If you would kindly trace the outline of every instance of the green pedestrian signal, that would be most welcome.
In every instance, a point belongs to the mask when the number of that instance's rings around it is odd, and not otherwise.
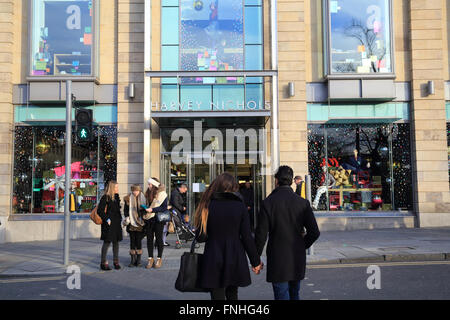
[[[77,141],[82,142],[91,142],[92,138],[93,126],[93,110],[81,108],[76,109],[76,118],[75,116],[76,124],[76,133]]]

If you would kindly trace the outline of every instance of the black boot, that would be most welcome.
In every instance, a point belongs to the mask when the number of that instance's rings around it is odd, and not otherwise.
[[[129,265],[127,266],[130,267],[134,267],[136,263],[136,255],[137,254],[133,253],[130,252],[131,261]]]
[[[141,254],[137,254],[137,256],[135,266],[138,267],[142,266],[141,261]]]
[[[100,266],[101,270],[106,271],[110,271],[112,270],[111,266],[110,268],[108,262],[104,262],[106,263],[100,263],[102,264]]]
[[[114,269],[119,270],[121,269],[121,267],[118,260],[115,260],[114,263]]]

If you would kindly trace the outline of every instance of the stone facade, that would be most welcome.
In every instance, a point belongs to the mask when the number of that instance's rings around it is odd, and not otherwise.
[[[414,174],[415,196],[415,208],[418,215],[420,226],[438,226],[444,224],[450,224],[450,200],[447,151],[446,116],[444,83],[448,78],[448,71],[442,68],[449,65],[443,61],[449,58],[443,53],[448,50],[448,40],[444,37],[448,22],[447,13],[444,6],[446,1],[436,0],[411,0],[409,8],[411,52],[412,50],[411,72],[412,110],[413,154],[415,162]],[[435,94],[429,94],[427,87],[427,81],[434,81]]]
[[[12,180],[11,176],[12,166],[12,152],[13,146],[12,135],[13,111],[12,98],[13,84],[12,80],[13,76],[13,52],[14,34],[15,4],[16,1],[6,1],[2,0],[0,3],[0,150],[2,150],[0,157],[0,181],[2,181],[0,188],[0,221],[2,225],[0,229],[4,229],[7,223],[6,218],[9,215],[11,206],[11,186]],[[4,233],[0,231],[0,242],[3,241]]]

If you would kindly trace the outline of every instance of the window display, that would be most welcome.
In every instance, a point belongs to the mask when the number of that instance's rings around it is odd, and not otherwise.
[[[15,131],[15,146],[13,213],[64,213],[65,173],[65,127],[27,126],[16,126]],[[115,126],[102,126],[94,129],[94,140],[89,144],[80,144],[74,143],[72,147],[72,186],[71,191],[75,204],[73,204],[74,212],[81,213],[91,212],[108,182],[116,179],[117,155],[117,130]]]
[[[315,210],[324,211],[371,211],[376,210],[389,211],[402,209],[407,210],[412,209],[411,170],[410,157],[409,124],[351,124],[309,124],[308,129],[308,141],[309,169],[312,180],[312,205]]]
[[[61,76],[68,75],[75,76],[92,75],[92,55],[93,33],[93,2],[86,0],[73,1],[69,0],[56,1],[52,0],[38,0],[33,2],[33,11],[31,61],[31,75],[37,76],[56,75]]]
[[[328,0],[328,7],[330,27],[329,43],[330,41],[330,73],[392,73],[391,52],[390,15],[390,0]]]

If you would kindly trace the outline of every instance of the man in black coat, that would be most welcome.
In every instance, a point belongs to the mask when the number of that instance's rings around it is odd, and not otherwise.
[[[291,187],[293,180],[293,170],[287,166],[281,166],[275,176],[276,188],[263,202],[259,215],[255,238],[258,254],[261,255],[268,237],[267,254],[267,281],[272,283],[276,300],[299,300],[300,281],[304,279],[306,266],[306,250],[318,239],[320,234],[315,217],[308,201],[296,194]],[[304,227],[307,233],[303,234]],[[254,269],[256,273],[260,271]]]
[[[182,222],[186,221],[185,220],[186,210],[186,206],[185,197],[182,195],[186,194],[187,190],[187,185],[183,183],[178,187],[174,189],[171,193],[170,201],[170,205],[175,209],[176,209]]]

